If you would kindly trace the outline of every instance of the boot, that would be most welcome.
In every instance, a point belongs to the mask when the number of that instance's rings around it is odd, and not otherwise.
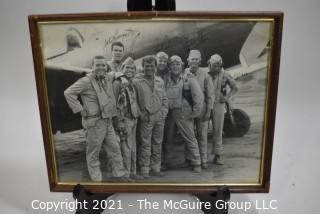
[[[140,180],[144,179],[144,177],[140,175],[135,174],[131,174],[130,177],[131,179],[136,180]]]
[[[198,166],[193,166],[192,168],[193,172],[197,173],[201,173],[202,170],[200,165],[196,165]]]
[[[150,177],[149,173],[141,173],[141,176],[145,179],[149,179]]]
[[[202,169],[208,169],[208,164],[205,162],[204,161],[201,165]]]
[[[151,171],[150,175],[151,173],[151,176],[159,177],[162,177],[166,175],[162,172],[160,171]]]
[[[217,165],[224,165],[224,156],[222,155],[215,155],[213,163]]]
[[[93,182],[101,182],[102,180],[102,174],[100,170],[101,169],[97,169],[95,170],[91,170],[91,173],[89,173],[90,177]]]

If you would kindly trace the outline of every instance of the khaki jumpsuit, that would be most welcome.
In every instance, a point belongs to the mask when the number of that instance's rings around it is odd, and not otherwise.
[[[164,155],[166,164],[170,164],[173,154],[172,150],[172,146],[176,132],[175,129],[175,125],[176,125],[183,138],[185,142],[186,148],[188,150],[186,159],[190,160],[192,166],[198,166],[201,164],[201,160],[199,151],[199,147],[194,131],[194,119],[200,115],[202,109],[203,101],[203,96],[199,85],[192,75],[190,74],[184,76],[181,74],[177,81],[173,80],[169,74],[166,79],[165,84],[166,92],[168,97],[169,103],[169,111],[168,116],[166,121],[165,134],[166,138],[165,139],[166,152]],[[193,103],[192,107],[184,97],[182,93],[183,89],[190,90]]]
[[[222,142],[223,128],[224,122],[225,104],[224,102],[220,102],[220,98],[226,95],[226,84],[227,86],[228,84],[231,89],[236,88],[236,83],[234,79],[228,74],[223,70],[217,75],[213,76],[211,75],[213,82],[213,83],[215,90],[215,100],[213,106],[212,114],[213,132],[213,148],[212,153],[216,155],[222,155],[224,154],[224,150]]]
[[[139,132],[140,136],[139,154],[138,161],[140,168],[142,174],[148,175],[150,171],[156,172],[160,172],[161,166],[161,151],[163,138],[164,126],[164,122],[168,112],[168,100],[164,88],[164,84],[162,79],[156,76],[153,81],[151,81],[145,78],[144,74],[141,73],[134,78],[133,84],[137,92],[138,100],[138,104],[141,112],[140,117],[140,128]]]
[[[201,163],[203,164],[207,163],[207,144],[208,126],[209,122],[208,120],[204,120],[203,117],[205,116],[206,112],[211,112],[213,107],[214,97],[215,94],[214,89],[213,83],[211,78],[205,69],[201,68],[198,68],[197,72],[192,73],[197,81],[203,93],[204,98],[204,102],[201,113],[199,117],[195,118],[196,134],[197,139],[199,144],[199,148],[201,157]],[[189,72],[191,73],[189,69],[185,69],[187,70],[184,72]]]
[[[136,150],[136,138],[137,118],[139,117],[140,113],[137,101],[137,96],[136,92],[133,87],[132,83],[129,83],[127,79],[123,76],[114,81],[113,85],[114,85],[117,103],[118,117],[118,127],[121,127],[125,133],[122,133],[126,136],[120,136],[120,142],[125,172],[125,177],[129,177],[136,174],[136,161],[137,157]]]
[[[83,110],[87,111],[87,116],[82,118],[82,123],[83,127],[86,132],[86,157],[89,174],[92,180],[97,181],[102,181],[102,176],[100,166],[99,155],[102,146],[104,148],[107,154],[107,159],[112,168],[112,173],[114,177],[121,177],[124,175],[123,160],[121,154],[121,150],[116,138],[115,132],[113,126],[112,117],[117,115],[115,98],[112,85],[113,77],[108,75],[104,80],[97,80],[93,74],[89,74],[76,82],[65,90],[64,94],[67,102],[74,113],[77,113]],[[80,96],[83,103],[82,106],[77,97]]]

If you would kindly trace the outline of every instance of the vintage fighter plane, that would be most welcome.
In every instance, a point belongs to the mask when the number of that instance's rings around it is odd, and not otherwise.
[[[108,29],[103,23],[92,25],[73,25],[43,26],[42,32],[43,54],[45,61],[45,70],[51,120],[53,132],[68,132],[82,128],[80,115],[72,113],[65,100],[63,93],[65,89],[77,80],[91,71],[92,58],[97,55],[111,56],[110,46],[115,41],[122,41],[125,46],[125,55],[133,57],[138,64],[141,58],[146,55],[164,51],[169,55],[178,54],[182,59],[187,60],[187,55],[191,49],[199,49],[202,54],[202,66],[207,67],[206,61],[213,53],[218,53],[223,57],[225,70],[236,79],[240,79],[258,70],[266,68],[270,40],[268,23],[245,22],[186,22],[180,23],[172,22],[164,24],[152,22],[152,28],[142,24],[138,24],[133,27],[131,23],[114,24],[108,23]],[[250,128],[250,117],[242,110],[227,107],[224,131],[225,136],[243,136]]]

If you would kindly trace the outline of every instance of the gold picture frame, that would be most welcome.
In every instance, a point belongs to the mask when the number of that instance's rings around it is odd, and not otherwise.
[[[283,13],[279,12],[134,12],[75,14],[29,15],[29,24],[33,55],[40,113],[50,189],[52,191],[72,191],[75,185],[79,183],[92,192],[177,192],[200,193],[216,191],[219,186],[226,185],[233,192],[250,193],[269,192],[273,141],[275,122],[282,33]],[[77,133],[69,137],[64,134],[72,130],[81,129],[80,115],[65,113],[67,103],[61,98],[66,87],[90,71],[89,63],[96,49],[86,49],[86,42],[99,43],[105,51],[116,39],[130,43],[127,54],[138,60],[142,56],[156,53],[161,50],[166,52],[170,55],[177,54],[185,61],[187,56],[186,50],[197,48],[203,52],[203,64],[207,61],[213,53],[218,52],[222,55],[228,68],[238,68],[240,63],[245,69],[232,72],[238,78],[242,78],[242,87],[247,87],[245,101],[241,105],[253,112],[252,121],[248,136],[254,132],[254,140],[236,138],[231,138],[226,145],[230,152],[226,154],[226,166],[212,166],[199,177],[184,171],[169,171],[174,177],[181,173],[186,180],[171,178],[166,181],[154,179],[135,182],[93,182],[87,179],[80,179],[87,176],[85,169],[85,142],[84,135]],[[267,29],[261,37],[249,38],[250,32],[257,30],[253,27],[260,24],[268,25]],[[260,52],[252,58],[252,51],[240,52],[247,40],[252,40],[250,48]],[[65,41],[68,30],[77,36],[71,48],[64,46],[72,44]],[[256,71],[263,69],[263,77],[256,78],[251,89],[248,85]],[[75,53],[73,49],[84,50],[83,53],[74,54],[72,58],[61,60],[61,56],[67,57],[70,52]],[[212,176],[212,180],[201,181],[201,177]],[[259,95],[253,96],[249,93],[258,93],[255,84],[259,84]],[[257,63],[261,65],[261,60],[264,56],[263,67],[254,67]],[[232,153],[236,146],[240,153]],[[239,151],[239,142],[243,144]],[[120,29],[127,29],[123,33]],[[145,50],[138,48],[137,44]],[[188,180],[189,175],[193,181]],[[206,173],[214,173],[218,176]],[[153,39],[154,43],[149,44]]]

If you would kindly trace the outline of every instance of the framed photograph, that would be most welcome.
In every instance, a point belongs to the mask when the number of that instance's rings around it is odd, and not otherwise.
[[[35,15],[29,15],[29,23],[42,128],[50,191],[72,191],[76,184],[83,184],[87,190],[94,192],[176,192],[201,193],[216,191],[219,186],[228,186],[232,192],[269,192],[273,141],[275,122],[283,17],[281,12],[153,12]]]

